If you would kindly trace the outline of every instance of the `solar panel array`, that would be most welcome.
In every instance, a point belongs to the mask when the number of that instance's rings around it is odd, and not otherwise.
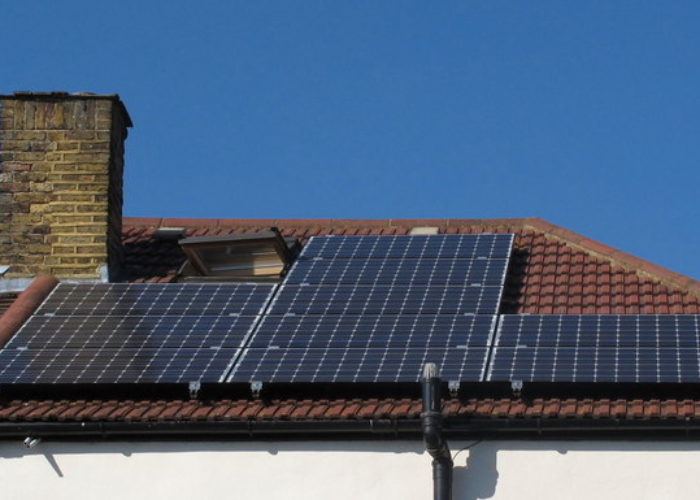
[[[700,316],[696,315],[504,315],[501,319],[495,341],[495,347],[488,377],[492,381],[572,382],[700,382]]]
[[[128,284],[58,285],[40,308],[0,352],[0,383],[94,383],[221,382],[258,321],[273,292],[274,285],[262,284]]]
[[[312,238],[293,267],[234,367],[228,380],[235,382],[416,382],[419,378],[422,365],[429,361],[438,363],[445,380],[482,381],[496,319],[513,239],[513,235],[472,235],[390,236],[332,236]]]
[[[269,284],[60,284],[0,353],[0,383],[342,382],[416,382],[425,362],[436,362],[445,381],[595,382],[700,382],[700,315],[498,315],[513,235],[474,235],[386,236],[333,236],[312,238],[280,287]]]

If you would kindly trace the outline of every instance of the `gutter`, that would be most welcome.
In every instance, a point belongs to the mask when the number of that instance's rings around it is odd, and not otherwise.
[[[23,438],[27,436],[64,439],[156,438],[179,437],[202,438],[218,436],[245,439],[280,438],[297,439],[317,436],[324,439],[339,438],[420,439],[423,435],[422,420],[415,418],[401,419],[323,420],[223,420],[123,421],[48,422],[44,421],[25,422],[13,421],[0,422],[0,439]],[[539,418],[522,419],[469,418],[457,420],[444,419],[442,431],[443,435],[452,439],[534,439],[588,439],[596,436],[616,439],[657,439],[661,436],[668,437],[700,439],[700,419],[675,420],[579,419]]]

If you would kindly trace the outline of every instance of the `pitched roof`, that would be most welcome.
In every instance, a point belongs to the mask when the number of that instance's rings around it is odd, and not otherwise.
[[[333,220],[329,219],[298,220],[294,219],[181,219],[125,218],[123,227],[126,273],[132,281],[168,282],[172,280],[185,257],[177,242],[153,238],[158,227],[183,227],[189,236],[222,235],[260,231],[276,225],[285,236],[296,236],[303,240],[315,235],[406,234],[415,226],[435,226],[445,233],[515,233],[516,237],[503,300],[502,313],[563,314],[635,314],[700,313],[700,282],[671,271],[536,218],[514,219]]]
[[[436,226],[444,233],[515,233],[516,238],[501,309],[502,313],[563,314],[635,314],[700,313],[700,282],[673,272],[536,218],[475,220],[470,219],[379,220],[198,219],[124,218],[123,237],[125,256],[125,272],[130,281],[171,282],[185,258],[176,241],[155,238],[154,233],[159,227],[184,227],[188,236],[221,235],[254,232],[277,226],[285,236],[296,236],[303,240],[315,235],[388,234],[407,234],[414,226]],[[147,400],[17,400],[0,403],[0,422],[143,421],[176,420],[182,422],[208,420],[226,421],[299,420],[416,419],[420,410],[420,401],[416,399],[370,398],[332,399],[283,399],[270,401],[217,399],[213,401]],[[451,418],[519,419],[564,418],[615,420],[653,419],[700,419],[700,399],[639,399],[635,397],[626,399],[578,397],[523,400],[517,397],[496,399],[488,398],[455,399],[444,402],[444,414]]]

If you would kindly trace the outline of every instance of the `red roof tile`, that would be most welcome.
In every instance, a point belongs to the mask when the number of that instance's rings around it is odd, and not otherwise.
[[[0,421],[15,421],[38,422],[56,420],[68,422],[171,420],[184,421],[210,420],[235,421],[258,419],[308,420],[313,419],[392,419],[419,418],[421,400],[388,398],[364,400],[279,400],[266,402],[246,400],[190,401],[72,401],[9,401],[0,408]],[[536,399],[530,400],[517,399],[449,399],[443,402],[443,415],[447,418],[518,418],[531,419],[540,418],[655,419],[659,418],[681,420],[700,417],[700,400],[585,399]]]

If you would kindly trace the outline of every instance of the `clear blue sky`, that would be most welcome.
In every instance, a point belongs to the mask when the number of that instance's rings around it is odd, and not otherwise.
[[[135,121],[127,145],[125,213],[132,216],[228,217],[459,218],[536,216],[700,279],[699,191],[700,161],[700,2],[617,1],[299,2],[92,2],[23,2],[7,0],[0,14],[0,92],[62,90],[120,94]]]

